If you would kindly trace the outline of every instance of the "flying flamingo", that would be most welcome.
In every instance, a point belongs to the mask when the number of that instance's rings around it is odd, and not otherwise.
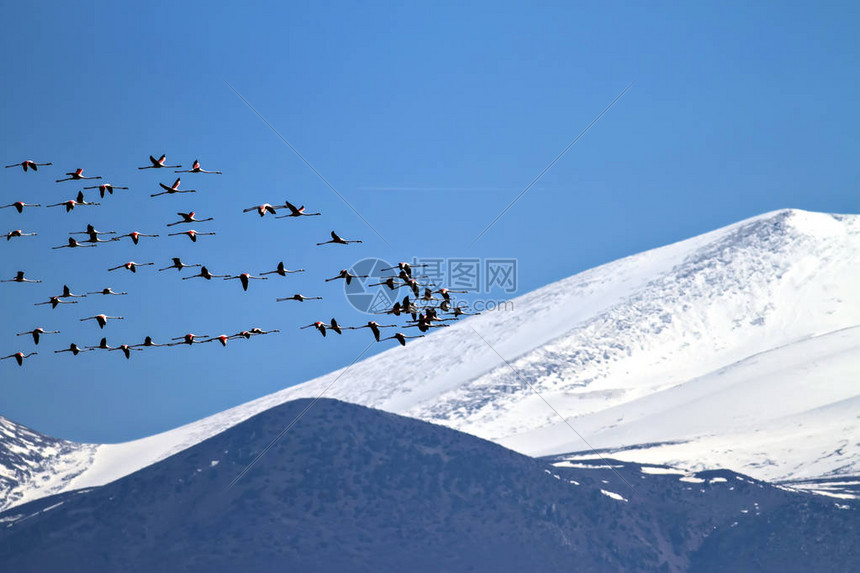
[[[450,302],[450,293],[465,293],[470,292],[465,290],[452,290],[445,288],[440,289],[433,292],[438,293],[442,295],[444,300]]]
[[[249,339],[253,336],[258,335],[263,335],[273,333],[279,333],[280,331],[276,329],[265,331],[257,327],[254,327],[249,330],[244,330],[240,332],[230,336],[229,338],[242,338]]]
[[[228,276],[223,280],[228,280],[239,279],[241,282],[244,291],[247,291],[250,279],[259,280],[267,280],[267,277],[257,277],[253,276],[248,273],[242,273],[235,276]]]
[[[159,182],[159,186],[165,191],[155,194],[151,194],[151,197],[156,197],[162,195],[168,194],[183,193],[193,193],[197,191],[193,189],[180,190],[179,187],[181,181],[178,177],[171,187]]]
[[[258,327],[254,327],[250,329],[250,333],[253,335],[263,335],[273,333],[278,333],[281,331],[277,329],[266,331],[265,331]]]
[[[80,353],[90,351],[90,349],[80,349],[75,343],[71,343],[68,349],[58,350],[54,351],[54,353],[72,352],[72,354],[76,356]]]
[[[410,302],[408,294],[401,302],[396,302],[390,310],[377,313],[380,314],[392,314],[396,316],[400,316],[400,314],[412,314],[413,319],[417,319],[417,309],[415,305]]]
[[[108,287],[100,291],[90,292],[86,294],[91,294],[96,295],[94,294],[109,295],[126,295],[129,293],[125,292],[116,292],[112,291],[111,287]]]
[[[299,328],[304,329],[312,327],[316,328],[321,334],[324,338],[326,335],[326,326],[322,321],[318,321],[311,324]]]
[[[96,320],[101,330],[107,324],[107,319],[121,320],[125,317],[116,316],[118,317],[103,315],[105,314],[101,314],[81,319],[79,321]]]
[[[40,327],[38,327],[31,331],[22,332],[17,334],[17,336],[31,335],[33,338],[35,344],[38,345],[39,344],[40,336],[43,334],[48,334],[61,333],[57,330],[53,331],[47,331]]]
[[[66,212],[70,212],[77,206],[97,206],[101,204],[97,202],[86,202],[82,191],[79,191],[76,199],[70,200],[55,204],[47,205],[47,207],[61,206],[65,206]]]
[[[424,293],[421,297],[422,302],[428,302],[438,300],[440,300],[433,297],[433,293],[432,289],[428,288],[425,288]]]
[[[325,279],[325,282],[328,282],[340,279],[345,279],[348,286],[353,278],[368,278],[368,275],[354,275],[350,273],[347,269],[342,269],[337,276],[331,278]]]
[[[68,237],[68,244],[54,247],[51,248],[55,250],[63,248],[90,248],[98,246],[96,245],[84,245],[80,244],[77,240],[72,237]],[[104,242],[109,242],[107,241],[101,241]]]
[[[454,317],[464,316],[462,315],[469,316],[480,315],[481,313],[480,312],[472,313],[465,312],[462,307],[458,306],[456,306],[453,310]]]
[[[198,222],[203,222],[215,220],[212,217],[204,219],[196,219],[195,216],[196,213],[192,211],[188,213],[177,213],[178,216],[182,217],[182,220],[175,222],[167,224],[168,227],[180,224]]]
[[[276,211],[275,207],[267,203],[265,203],[260,205],[253,207],[248,208],[243,210],[243,213],[251,212],[256,211],[261,218],[268,212],[274,215]]]
[[[88,295],[84,294],[77,295],[72,293],[68,285],[63,285],[63,294],[59,295],[58,298],[84,298]]]
[[[420,295],[420,291],[419,287],[428,286],[424,284],[420,283],[414,278],[409,278],[406,282],[404,286],[408,286],[412,291],[416,299],[418,299]]]
[[[172,258],[173,264],[169,266],[164,268],[158,269],[158,271],[164,271],[172,268],[176,268],[179,272],[184,268],[202,267],[200,264],[194,264],[188,265],[183,263],[179,257]]]
[[[167,346],[173,346],[182,344],[186,344],[191,345],[195,343],[201,343],[201,341],[194,340],[198,337],[205,338],[209,335],[197,335],[190,333],[180,337],[170,339],[178,342],[172,343]]]
[[[97,346],[89,346],[85,348],[88,350],[97,350],[95,349],[104,350],[114,350],[115,348],[108,345],[106,338],[107,337],[103,337],[100,342]]]
[[[363,328],[370,328],[377,342],[380,341],[380,328],[396,327],[396,325],[380,325],[374,321],[370,321],[365,325],[354,327],[342,327],[350,330],[355,330]]]
[[[158,344],[154,343],[152,338],[150,336],[146,336],[144,342],[140,344],[131,346],[131,348],[144,347],[160,347],[171,346],[168,344]]]
[[[112,271],[120,269],[125,269],[129,270],[133,273],[137,273],[136,272],[137,267],[141,266],[145,266],[154,265],[154,262],[142,263],[138,263],[131,261],[112,268],[107,269],[108,271]]]
[[[362,240],[345,240],[338,236],[335,231],[331,231],[332,240],[324,242],[318,243],[317,242],[317,246],[327,244],[341,244],[346,245],[350,243],[362,243]]]
[[[121,235],[111,240],[119,240],[125,237],[130,237],[136,246],[139,242],[139,237],[159,237],[159,234],[145,234],[134,231],[127,234]]]
[[[342,330],[340,326],[337,322],[335,318],[332,318],[330,324],[330,329],[340,335],[342,335]]]
[[[189,170],[175,171],[177,173],[195,173],[216,174],[222,174],[222,171],[209,171],[201,169],[199,161],[195,159],[192,165],[192,169]]]
[[[83,176],[83,168],[79,168],[75,171],[66,173],[69,177],[57,180],[55,182],[60,182],[74,180],[91,180],[102,179],[102,177],[100,176],[87,177]]]
[[[286,208],[290,210],[290,214],[279,216],[275,218],[279,218],[277,219],[290,217],[313,216],[318,216],[322,214],[318,212],[316,213],[305,213],[305,206],[297,207],[292,204],[287,200],[284,205],[276,207],[279,208]]]
[[[70,232],[69,235],[105,235],[116,234],[116,232],[114,231],[105,232],[96,230],[92,224],[88,224],[86,230],[87,231],[75,232]]]
[[[411,339],[424,337],[426,335],[407,336],[399,332],[394,335],[394,336],[381,339],[386,340],[396,339],[402,346],[406,346],[406,339]]]
[[[315,296],[317,297],[306,297],[301,294],[295,294],[291,296],[283,298],[276,298],[276,302],[286,301],[291,300],[302,302],[305,300],[322,300],[323,297]]]
[[[416,325],[421,332],[427,332],[430,328],[445,327],[451,326],[447,324],[433,324],[432,322],[435,320],[442,321],[451,319],[435,319],[427,316],[427,315],[422,314],[418,316],[418,319],[415,324],[410,324],[405,328],[416,327]]]
[[[132,350],[139,351],[143,350],[139,348],[134,348],[126,344],[122,344],[118,347],[107,349],[111,351],[121,350],[125,354],[126,359],[130,359],[130,351]]]
[[[0,360],[3,360],[11,358],[15,358],[15,359],[19,366],[23,366],[23,360],[39,353],[33,352],[25,355],[23,352],[19,352],[14,354],[0,358]]]
[[[374,283],[367,286],[383,286],[381,285],[387,286],[391,290],[395,290],[409,285],[405,283],[398,284],[394,282],[399,277],[388,277],[383,281],[378,283]]]
[[[36,280],[26,279],[24,275],[24,271],[18,271],[15,277],[11,279],[4,280],[0,280],[0,282],[9,282],[30,283],[41,283],[41,280]]]
[[[115,190],[128,190],[128,187],[122,187],[113,185],[108,183],[98,185],[94,186],[83,187],[84,190],[97,189],[99,190],[100,197],[104,198],[106,192],[112,195]]]
[[[397,269],[405,273],[408,277],[412,277],[412,270],[413,266],[406,262],[399,262],[396,266],[380,269],[381,271],[385,271]],[[421,268],[429,266],[428,264],[423,264],[419,265],[414,265],[414,268]]]
[[[193,241],[191,242],[196,242],[198,236],[209,236],[217,234],[213,232],[201,233],[194,230],[190,230],[185,232],[173,233],[169,233],[168,236],[173,236],[186,235]]]
[[[222,346],[226,347],[228,340],[233,336],[229,336],[222,334],[222,335],[204,340],[201,340],[200,343],[206,343],[215,341],[219,341],[222,345]]]
[[[201,269],[201,272],[195,275],[183,277],[182,276],[183,280],[192,279],[192,278],[201,277],[207,280],[211,280],[213,278],[227,278],[229,275],[213,275],[204,265]]]
[[[155,159],[152,155],[149,158],[152,164],[147,166],[142,167],[138,167],[139,170],[155,168],[172,168],[177,169],[181,168],[181,165],[168,166],[164,164],[166,159],[166,155],[162,155],[159,159]]]
[[[116,238],[112,238],[107,240],[103,240],[99,238],[99,233],[91,233],[88,238],[80,242],[92,244],[90,246],[95,246],[99,243],[108,243],[117,240]]]
[[[11,238],[29,236],[36,236],[38,233],[23,233],[21,229],[17,229],[9,232],[5,236],[8,242]]]
[[[283,262],[282,261],[278,263],[276,270],[261,273],[261,276],[272,274],[277,274],[281,276],[286,276],[286,274],[304,272],[304,269],[292,270],[287,270]]]
[[[52,296],[48,301],[39,303],[34,303],[35,306],[44,305],[50,304],[54,310],[59,304],[77,304],[79,301],[70,301],[62,300],[57,296]]]
[[[38,166],[49,166],[53,163],[36,163],[30,160],[25,160],[23,162],[5,166],[6,168],[21,167],[25,173],[29,169],[36,171]]]
[[[19,214],[23,212],[23,207],[41,207],[41,204],[27,204],[23,202],[19,201],[5,206],[0,206],[0,209],[4,208],[13,207],[17,210]]]

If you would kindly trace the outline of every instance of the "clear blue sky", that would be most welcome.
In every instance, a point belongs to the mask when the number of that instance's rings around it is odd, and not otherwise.
[[[857,212],[860,75],[857,3],[679,5],[675,3],[435,3],[367,6],[363,3],[273,3],[255,7],[203,3],[193,7],[155,1],[135,7],[86,2],[6,3],[2,36],[2,163],[30,159],[55,163],[35,174],[1,168],[3,202],[55,203],[72,197],[83,185],[53,181],[77,166],[132,190],[119,191],[96,208],[0,211],[0,231],[37,230],[39,237],[0,242],[0,279],[22,268],[42,285],[0,284],[0,355],[33,350],[32,340],[14,334],[37,326],[64,331],[44,339],[23,369],[8,360],[0,363],[0,414],[62,438],[118,442],[167,429],[349,364],[371,339],[367,330],[326,339],[297,326],[336,316],[344,325],[368,320],[345,303],[342,284],[322,281],[364,256],[406,261],[414,257],[517,257],[521,293],[610,260],[692,236],[769,210],[790,207],[833,212]],[[84,250],[50,250],[89,223],[106,230],[165,233],[176,212],[191,210],[217,219],[195,227],[219,233],[193,244],[185,238],[161,237],[134,247],[127,241]],[[147,333],[159,341],[188,332],[216,335],[254,326],[282,329],[281,335],[189,348],[152,349],[125,360],[120,353],[52,354],[67,343],[138,343]],[[245,294],[236,281],[180,281],[178,272],[105,273],[106,268],[131,260],[166,266],[174,255],[220,273],[269,271],[280,259],[309,273],[253,283]],[[174,174],[137,170],[151,153],[185,165],[195,158],[224,176],[183,176],[199,193],[149,199]],[[631,90],[477,244],[471,240],[630,83]],[[237,98],[225,81],[242,93],[393,246],[389,248]],[[287,200],[324,212],[322,218],[281,220],[242,213],[244,207]],[[66,282],[78,293],[110,286],[131,292],[127,297],[94,297],[55,310],[31,304],[58,293]],[[333,229],[363,245],[315,247]],[[104,328],[77,319],[101,312],[127,317]],[[273,302],[296,292],[327,297],[323,304]]]

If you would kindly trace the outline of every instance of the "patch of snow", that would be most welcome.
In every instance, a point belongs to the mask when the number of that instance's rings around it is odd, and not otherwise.
[[[617,493],[602,489],[601,488],[601,493],[612,499],[619,501],[627,502],[628,500],[619,494]]]

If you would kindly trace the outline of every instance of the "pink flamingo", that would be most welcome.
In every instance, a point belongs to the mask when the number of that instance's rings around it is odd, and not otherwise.
[[[362,243],[362,240],[345,240],[338,236],[335,231],[331,231],[332,240],[324,242],[318,243],[317,242],[317,246],[328,244],[341,244],[346,245],[350,243]]]
[[[127,234],[121,235],[112,240],[119,240],[125,237],[130,237],[135,245],[139,244],[139,237],[159,237],[159,234],[145,234],[134,231]]]
[[[192,166],[192,169],[189,170],[175,171],[177,173],[194,173],[215,174],[222,174],[222,171],[209,171],[201,169],[199,160],[195,159]]]
[[[111,287],[108,287],[100,291],[90,292],[86,293],[94,295],[96,294],[107,295],[126,295],[129,293],[125,292],[116,292],[112,291]]]
[[[142,266],[147,266],[154,265],[154,262],[142,263],[138,263],[131,261],[112,268],[106,269],[109,271],[113,271],[121,269],[125,269],[130,271],[133,273],[137,273],[137,267]]]
[[[402,346],[406,346],[406,339],[411,339],[424,337],[426,335],[407,336],[399,332],[394,335],[394,336],[381,339],[386,340],[396,339]]]
[[[117,233],[114,231],[105,232],[96,230],[92,224],[88,224],[86,230],[81,232],[72,232],[68,234],[73,235],[90,235],[88,236],[97,235],[95,236],[102,235],[111,235]]]
[[[116,348],[110,346],[107,342],[106,337],[103,337],[100,342],[97,346],[89,346],[85,348],[88,350],[97,350],[95,349],[104,350],[113,350]]]
[[[222,334],[222,335],[204,340],[201,340],[200,343],[206,343],[215,341],[219,341],[222,346],[226,347],[228,340],[232,338],[232,336]]]
[[[41,207],[41,204],[27,204],[23,202],[19,201],[5,206],[0,206],[0,209],[11,207],[13,207],[17,210],[19,214],[23,212],[24,207]]]
[[[213,278],[227,278],[229,275],[214,275],[208,270],[206,266],[203,266],[200,273],[191,276],[183,277],[183,280],[186,280],[198,277],[201,277],[207,280],[211,280]]]
[[[305,213],[305,206],[297,207],[292,204],[287,200],[284,205],[277,207],[280,208],[286,208],[290,210],[290,214],[279,216],[275,218],[279,218],[277,219],[290,217],[313,216],[318,216],[322,214],[318,212],[316,213]]]
[[[170,269],[175,268],[180,271],[185,268],[201,267],[203,265],[197,264],[193,264],[189,265],[183,263],[179,257],[172,258],[173,264],[169,266],[164,268],[158,269],[158,271],[164,271]]]
[[[361,326],[353,327],[342,327],[345,329],[354,330],[364,328],[370,328],[377,342],[380,341],[380,334],[381,336],[380,328],[396,327],[396,325],[380,325],[374,321],[370,321],[366,324]]]
[[[347,269],[342,269],[337,276],[331,278],[325,279],[325,282],[328,282],[340,279],[344,279],[347,285],[351,284],[351,280],[354,278],[368,278],[368,275],[354,275],[350,273]]]
[[[39,166],[51,166],[53,163],[36,163],[30,160],[26,160],[22,162],[4,166],[7,168],[21,167],[25,173],[29,169],[36,171]]]
[[[76,356],[80,353],[90,351],[90,349],[80,349],[75,343],[71,343],[69,347],[70,348],[59,350],[54,351],[54,353],[72,352],[73,355]]]
[[[77,295],[72,293],[68,285],[64,285],[62,294],[57,297],[60,298],[86,298],[86,294]]]
[[[179,186],[182,180],[178,177],[173,184],[173,185],[169,187],[163,183],[159,183],[159,186],[165,191],[155,194],[151,194],[151,197],[155,197],[167,194],[186,193],[193,193],[197,191],[194,189],[179,190]]]
[[[301,294],[295,294],[291,296],[283,298],[276,298],[276,302],[286,301],[293,300],[301,302],[305,300],[322,300],[323,297],[316,296],[314,297],[306,297]]]
[[[140,344],[131,346],[131,348],[144,347],[160,347],[171,346],[168,344],[158,344],[154,343],[152,338],[150,336],[146,336],[144,342]]]
[[[196,213],[192,211],[188,213],[177,213],[178,216],[182,217],[182,220],[175,222],[167,224],[168,227],[186,223],[201,222],[211,221],[214,220],[212,217],[204,219],[196,219],[195,216]]]
[[[256,211],[262,218],[267,212],[275,215],[276,211],[275,207],[267,203],[265,203],[254,207],[247,208],[242,211],[245,213]]]
[[[66,212],[70,212],[77,206],[97,206],[101,204],[97,202],[86,202],[82,191],[80,191],[75,199],[70,200],[55,204],[47,205],[47,207],[61,206],[65,207]]]
[[[24,271],[18,271],[14,278],[5,280],[0,280],[0,282],[7,282],[30,283],[41,283],[41,280],[36,280],[26,279],[24,275],[25,275]]]
[[[261,273],[261,276],[272,274],[277,274],[281,276],[286,276],[286,274],[305,272],[304,269],[291,270],[287,270],[283,262],[282,261],[278,263],[276,270]]]
[[[51,334],[60,333],[60,330],[51,331],[47,331],[40,327],[38,327],[31,331],[22,332],[17,334],[17,336],[31,335],[33,338],[35,344],[38,345],[42,334]]]
[[[102,179],[102,177],[100,176],[87,177],[83,175],[83,169],[79,167],[76,171],[72,172],[64,173],[70,177],[57,180],[55,181],[58,182],[68,181],[75,180],[91,180]]]
[[[192,242],[196,242],[198,236],[211,236],[217,234],[214,232],[201,233],[194,230],[190,230],[185,232],[173,233],[169,233],[168,236],[176,236],[185,235],[189,237]]]
[[[200,343],[202,342],[195,339],[199,337],[204,338],[208,337],[208,335],[196,335],[192,333],[189,333],[181,337],[172,338],[171,340],[178,341],[180,342],[172,343],[167,346],[173,346],[183,344],[191,345],[196,343]]]
[[[112,195],[115,190],[128,190],[128,187],[122,187],[113,185],[108,183],[98,185],[94,186],[83,187],[84,190],[97,189],[99,190],[100,197],[104,198],[106,192]]]
[[[138,351],[142,351],[142,349],[130,346],[126,344],[122,344],[118,347],[108,349],[111,351],[121,350],[125,354],[126,359],[130,359],[130,351],[133,350]]]
[[[79,321],[95,320],[98,324],[101,330],[103,329],[109,319],[116,320],[121,320],[125,317],[117,316],[108,316],[104,314],[99,314],[94,316],[81,319]]]
[[[15,359],[19,366],[23,366],[23,360],[30,357],[38,354],[37,352],[33,352],[25,355],[23,352],[19,352],[14,354],[0,358],[0,360],[3,360],[11,358]]]
[[[151,165],[146,166],[142,167],[138,167],[139,170],[157,168],[172,168],[177,169],[181,168],[181,165],[177,165],[169,166],[164,164],[166,160],[166,156],[164,153],[159,159],[155,159],[153,156],[149,156],[150,161]]]
[[[242,285],[244,291],[247,291],[249,284],[249,280],[253,279],[256,280],[267,280],[267,277],[256,277],[249,274],[251,273],[242,273],[238,275],[226,277],[224,280],[228,280],[239,279]]]
[[[53,310],[60,304],[77,304],[79,301],[68,301],[62,300],[57,296],[51,296],[47,302],[34,303],[34,306],[45,305],[50,304]]]
[[[8,242],[12,238],[28,236],[36,236],[38,233],[23,233],[22,229],[18,229],[9,232],[5,235]]]
[[[80,244],[77,240],[72,237],[68,237],[68,244],[54,247],[51,248],[55,250],[63,248],[90,248],[98,246],[96,245],[84,245]],[[102,242],[107,242],[106,240]]]
[[[324,338],[326,335],[326,324],[320,321],[317,321],[313,323],[299,328],[304,329],[312,327],[316,328],[321,334]]]

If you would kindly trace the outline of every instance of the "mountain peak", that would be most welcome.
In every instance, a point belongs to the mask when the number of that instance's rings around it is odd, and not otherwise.
[[[570,424],[594,446],[634,459],[700,469],[725,467],[768,480],[808,479],[853,471],[860,458],[860,445],[844,442],[845,428],[856,430],[859,422],[846,405],[856,398],[860,365],[853,358],[860,349],[860,270],[860,217],[784,209],[754,217],[697,237],[621,259],[558,281],[512,300],[507,307],[466,319],[405,346],[394,348],[343,369],[162,434],[127,443],[98,446],[90,467],[68,482],[69,489],[101,485],[171,455],[288,400],[323,395],[419,418],[489,439],[529,455],[560,454],[589,449],[569,428]],[[38,496],[39,483],[20,486]]]

